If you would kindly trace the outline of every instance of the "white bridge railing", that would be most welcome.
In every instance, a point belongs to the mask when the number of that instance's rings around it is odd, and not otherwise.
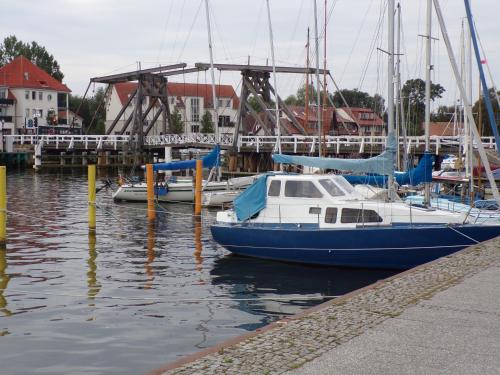
[[[106,147],[117,150],[120,146],[129,142],[129,135],[124,135],[4,135],[6,144],[40,144],[44,146],[51,146],[57,148],[72,149],[76,147],[94,150],[100,150]],[[172,134],[156,136],[145,136],[144,145],[154,147],[190,145],[205,145],[210,146],[218,143],[224,146],[231,146],[233,142],[233,135],[221,134],[219,143],[214,134],[191,133],[193,134]],[[339,154],[341,147],[349,147],[360,153],[369,152],[371,147],[380,148],[386,144],[386,136],[325,136],[323,140],[325,147]],[[294,136],[281,136],[281,145],[289,153],[292,149],[294,153],[306,151],[312,153],[317,149],[318,141],[317,136],[308,136],[294,135]],[[238,152],[242,149],[252,149],[256,151],[275,149],[277,145],[277,136],[240,136],[237,143]],[[449,147],[458,148],[462,142],[461,137],[433,136],[430,140],[430,147],[434,152],[439,153],[441,147]],[[407,154],[426,143],[423,136],[407,137],[406,150]],[[496,145],[494,137],[483,137],[482,141],[484,148],[495,149]],[[400,137],[400,147],[404,140]]]

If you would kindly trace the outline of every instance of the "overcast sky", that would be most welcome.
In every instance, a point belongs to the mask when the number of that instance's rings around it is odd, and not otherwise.
[[[1,0],[1,36],[14,35],[24,41],[36,41],[47,48],[57,59],[65,76],[64,81],[77,94],[83,94],[90,77],[136,69],[140,60],[142,68],[185,61],[188,65],[209,60],[204,0],[19,0],[15,1]],[[377,92],[385,96],[387,92],[386,56],[375,48],[387,49],[387,19],[385,9],[386,0],[328,0],[327,51],[327,65],[341,88],[358,88],[373,94]],[[269,38],[265,0],[210,0],[215,61],[221,63],[246,63],[265,64],[270,55]],[[305,66],[305,48],[307,27],[311,27],[311,56],[314,56],[314,33],[313,0],[270,0],[277,65]],[[417,36],[425,33],[425,0],[407,0],[402,2],[402,20],[404,36],[402,43],[402,79],[424,77],[424,57],[423,38]],[[498,19],[500,4],[498,0],[473,0],[473,8],[475,19],[494,79],[500,79],[500,23]],[[434,80],[447,89],[445,97],[434,105],[454,103],[457,93],[444,45],[434,14],[433,35],[441,40],[433,43]],[[448,29],[458,59],[462,19],[465,15],[463,0],[440,0]],[[296,91],[304,81],[304,77],[296,75],[278,75],[279,94],[284,97]],[[176,81],[208,83],[211,75],[203,73],[177,76]],[[224,72],[216,75],[217,82],[239,85],[240,74]],[[323,36],[324,0],[318,0],[320,34]],[[474,94],[477,98],[477,69],[475,69]],[[323,64],[323,39],[321,39],[320,60]]]

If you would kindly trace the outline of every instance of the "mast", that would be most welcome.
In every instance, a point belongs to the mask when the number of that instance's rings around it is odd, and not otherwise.
[[[472,31],[470,27],[467,28],[467,33],[463,34],[466,36],[466,68],[465,73],[466,83],[465,83],[468,94],[468,98],[464,104],[472,110],[472,94],[473,90],[472,85],[472,47],[471,45]],[[468,174],[469,182],[470,204],[472,207],[473,203],[474,178],[473,165],[473,161],[474,157],[473,150],[473,146],[471,129],[471,125],[468,121],[467,132],[468,130],[467,136],[469,140],[468,146],[468,157],[466,161],[468,165],[469,175]]]
[[[470,123],[473,136],[477,143],[477,148],[485,169],[486,174],[490,183],[491,189],[495,200],[500,201],[500,195],[494,178],[493,177],[489,163],[477,128],[474,119],[471,108],[469,107],[465,107],[467,116]],[[453,52],[440,7],[439,0],[433,0],[436,12],[441,29],[441,32],[443,36],[454,75],[461,95],[462,101],[465,101],[467,94],[465,89],[461,81],[456,61]]]
[[[390,143],[395,139],[394,118],[394,16],[395,0],[388,0],[388,73],[388,138],[388,146],[393,147]],[[388,179],[388,192],[389,200],[393,200],[395,195],[394,186],[394,174],[392,173]],[[395,152],[395,149],[390,151]],[[394,153],[393,155],[393,162],[394,160]]]
[[[321,145],[322,132],[321,119],[320,96],[321,87],[320,89],[319,66],[319,41],[318,30],[317,9],[317,5],[316,0],[314,0],[314,14],[315,36],[315,43],[316,65],[316,73],[315,71],[317,86],[316,92],[317,113],[318,135],[318,156],[320,157],[322,156]]]
[[[426,30],[426,66],[425,99],[425,153],[430,153],[430,146],[429,141],[430,137],[429,133],[430,121],[430,108],[431,86],[431,77],[430,75],[432,67],[431,62],[431,43],[432,21],[432,0],[427,0]],[[430,206],[430,183],[426,181],[425,185],[424,196],[424,206]]]
[[[400,55],[401,17],[401,11],[400,4],[398,1],[397,8],[397,30],[396,34],[397,38],[396,47],[396,103],[396,112],[395,116],[396,128],[397,150],[397,161],[398,169],[401,170],[401,160],[399,142],[401,125],[400,120],[400,112],[401,94],[400,61]],[[406,163],[403,163],[405,169],[406,167]],[[402,155],[406,155],[405,151]],[[406,152],[406,147],[403,148]]]
[[[212,40],[211,33],[211,29],[208,0],[205,0],[206,10],[206,18],[208,35],[208,39],[210,59],[210,66],[212,85],[212,93],[213,103],[214,117],[215,135],[217,145],[220,141],[219,137],[218,118],[218,106],[216,94],[214,69],[213,58]]]
[[[327,82],[326,77],[327,55],[327,43],[326,45],[327,37],[327,0],[325,0],[324,5],[324,53],[323,66],[324,70],[323,75],[323,91],[322,114],[322,118],[324,128],[327,121],[325,120],[326,115],[325,110],[327,102]],[[322,143],[320,138],[320,149],[322,144]],[[320,133],[320,137],[323,136]]]
[[[273,73],[273,81],[275,93],[275,107],[276,125],[277,143],[278,153],[281,153],[281,132],[279,120],[279,113],[278,92],[275,61],[274,50],[273,36],[271,18],[269,0],[266,0],[267,8],[268,22],[271,53]]]
[[[492,105],[489,92],[484,73],[484,70],[481,61],[480,53],[475,30],[473,22],[469,0],[464,0],[470,33],[474,49],[476,60],[478,66],[483,92],[483,94],[490,123],[495,140],[498,155],[500,155],[500,136],[497,128]]]
[[[305,96],[305,126],[309,128],[309,56],[310,36],[309,38],[310,30],[308,26],[307,31],[306,57],[306,69],[307,67],[306,74]]]

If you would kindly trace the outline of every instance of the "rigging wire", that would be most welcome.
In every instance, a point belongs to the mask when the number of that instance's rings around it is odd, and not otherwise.
[[[165,20],[163,31],[162,39],[161,43],[160,48],[157,55],[157,61],[159,64],[160,57],[163,50],[164,45],[167,32],[167,26],[169,25],[170,17],[172,13],[172,9],[174,2],[175,1],[171,1],[170,4],[170,6],[167,13],[167,17]],[[162,14],[164,13],[159,13]]]
[[[367,9],[361,20],[361,24],[358,30],[353,44],[349,53],[348,57],[341,74],[337,81],[338,81],[338,85],[341,86],[341,83],[344,76],[347,68],[350,64],[350,63],[354,50],[357,46],[361,33],[361,32],[365,27],[366,20],[369,13],[373,4],[374,0],[371,0]]]
[[[203,0],[200,0],[200,2],[196,11],[192,22],[188,33],[186,39],[185,37],[184,43],[178,57],[177,61],[180,61],[183,54],[185,50],[187,44],[189,40],[195,24],[197,20],[201,7]]]
[[[358,85],[358,89],[361,90],[366,76],[367,71],[369,67],[372,56],[375,49],[375,46],[379,38],[380,33],[383,25],[386,11],[387,0],[384,0],[381,4],[381,8],[378,21],[377,22],[376,31],[373,36],[372,41],[371,41],[368,54],[362,69],[362,73]]]

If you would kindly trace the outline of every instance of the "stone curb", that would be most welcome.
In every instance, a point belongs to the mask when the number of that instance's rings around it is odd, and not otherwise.
[[[400,315],[406,308],[431,297],[437,293],[484,269],[496,264],[500,265],[500,236],[492,240],[470,247],[447,257],[441,258],[398,274],[309,309],[297,315],[276,322],[250,333],[239,336],[215,346],[183,358],[150,373],[151,375],[222,374],[280,374],[298,367],[390,318]]]

